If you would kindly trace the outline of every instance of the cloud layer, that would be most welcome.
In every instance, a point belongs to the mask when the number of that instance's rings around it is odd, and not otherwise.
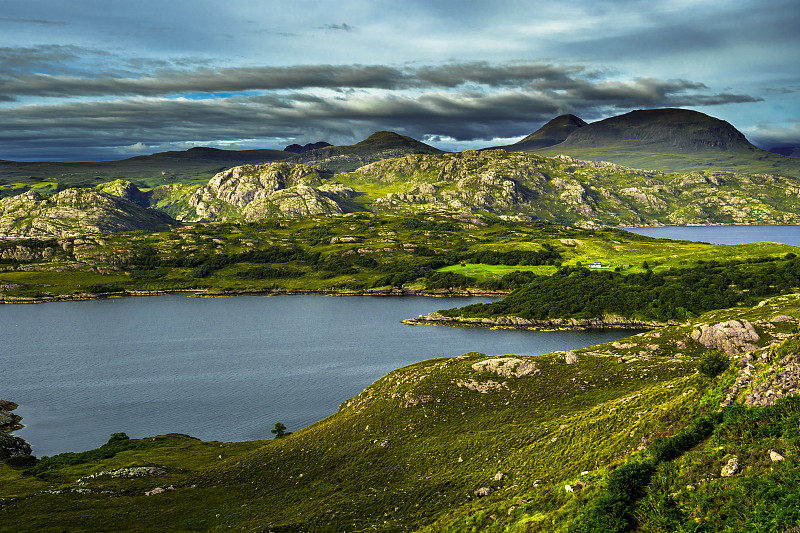
[[[792,0],[725,0],[656,2],[608,0],[578,0],[569,4],[518,0],[424,2],[413,0],[397,6],[359,0],[343,0],[320,9],[319,2],[297,0],[290,10],[244,0],[227,0],[224,7],[214,0],[118,3],[100,11],[92,0],[30,2],[8,2],[0,21],[0,159],[101,159],[197,144],[237,148],[280,148],[291,143],[323,140],[337,144],[355,142],[380,129],[389,129],[451,149],[485,146],[525,136],[560,113],[573,113],[589,121],[641,108],[688,107],[728,120],[758,142],[800,142],[795,122],[800,118],[800,74],[790,67],[800,59],[800,34],[794,26],[800,6]]]
[[[143,150],[169,142],[234,143],[249,147],[258,142],[263,144],[299,140],[356,141],[379,129],[389,129],[421,139],[441,138],[489,143],[494,139],[527,135],[542,123],[562,113],[575,113],[591,118],[632,108],[702,106],[758,101],[756,97],[744,94],[712,93],[704,83],[682,80],[662,80],[653,78],[611,79],[604,73],[584,66],[525,62],[492,65],[486,62],[451,62],[440,65],[395,66],[379,65],[307,65],[287,67],[181,68],[169,66],[136,75],[105,72],[90,77],[67,72],[57,61],[77,54],[75,49],[35,49],[8,54],[15,59],[30,54],[27,64],[47,64],[55,74],[25,72],[6,75],[0,82],[0,99],[21,103],[3,110],[4,127],[0,134],[0,144],[6,153],[31,155],[52,148],[57,159],[88,146],[108,148],[138,146]],[[87,58],[103,54],[89,50]]]

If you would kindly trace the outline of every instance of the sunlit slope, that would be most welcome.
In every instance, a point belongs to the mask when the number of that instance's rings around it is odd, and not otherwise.
[[[684,324],[585,349],[539,356],[494,356],[472,353],[454,358],[427,360],[390,373],[344,404],[329,418],[277,441],[238,444],[204,443],[177,436],[109,444],[107,458],[59,456],[48,462],[0,466],[1,493],[5,522],[19,531],[116,530],[414,531],[582,531],[602,523],[617,523],[610,531],[626,531],[634,522],[650,531],[687,527],[707,531],[778,526],[793,527],[799,517],[791,512],[791,489],[768,496],[768,484],[790,485],[799,473],[796,464],[798,402],[780,398],[796,393],[797,328],[798,299],[794,296],[774,299],[753,308],[718,311]],[[758,338],[730,344],[729,369],[719,376],[706,363],[716,348],[711,336],[697,335],[711,328],[722,332],[734,321],[752,328]],[[111,476],[121,467],[155,466],[161,471],[129,478]],[[618,477],[641,471],[645,473],[620,489]],[[735,455],[739,465],[732,476],[720,475]],[[773,408],[738,407],[740,401],[747,405],[776,404]],[[772,460],[770,450],[778,452],[786,461]],[[736,405],[716,414],[722,404]]]

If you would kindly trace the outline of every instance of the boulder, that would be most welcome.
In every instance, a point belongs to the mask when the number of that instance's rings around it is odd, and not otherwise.
[[[3,460],[15,457],[28,456],[32,454],[32,448],[24,439],[4,433],[0,432],[0,460]]]
[[[736,474],[739,469],[739,465],[738,458],[735,456],[733,456],[722,469],[720,475],[723,477],[730,477]]]
[[[505,377],[522,377],[539,371],[534,362],[514,357],[500,357],[481,361],[472,365],[472,369],[476,372],[493,372]]]
[[[773,450],[769,450],[770,459],[774,462],[782,461],[786,459],[781,455]]]
[[[709,348],[714,348],[722,350],[729,354],[735,354],[750,350],[754,350],[758,347],[751,343],[758,342],[760,338],[751,322],[747,321],[730,320],[713,325],[702,324],[690,334],[691,338],[697,342]]]

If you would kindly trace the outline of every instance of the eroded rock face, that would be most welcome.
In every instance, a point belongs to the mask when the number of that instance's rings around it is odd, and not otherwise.
[[[477,372],[493,372],[505,377],[521,377],[538,372],[538,368],[534,362],[512,357],[501,357],[481,361],[472,365],[472,369]]]
[[[32,455],[32,448],[24,439],[4,433],[0,432],[0,461],[14,457]]]
[[[63,237],[85,234],[138,230],[155,231],[163,231],[174,227],[174,222],[162,213],[142,207],[122,198],[102,192],[89,189],[67,189],[56,194],[49,198],[44,198],[35,192],[29,191],[20,195],[0,200],[0,237],[21,238]]]
[[[713,348],[722,350],[729,354],[735,354],[759,348],[753,343],[758,342],[760,338],[752,323],[748,321],[732,320],[713,325],[702,324],[690,334],[692,339],[709,348]]]
[[[31,455],[32,450],[29,444],[22,438],[11,435],[7,433],[22,426],[18,423],[22,418],[10,412],[17,408],[17,404],[9,401],[0,400],[0,461],[14,457]]]
[[[288,163],[272,163],[263,165],[246,165],[229,169],[214,176],[207,185],[193,191],[188,200],[188,210],[178,218],[185,221],[215,220],[228,221],[242,220],[249,222],[276,217],[293,218],[324,214],[340,214],[345,213],[339,202],[356,194],[354,190],[339,183],[325,183],[324,173],[318,167]]]

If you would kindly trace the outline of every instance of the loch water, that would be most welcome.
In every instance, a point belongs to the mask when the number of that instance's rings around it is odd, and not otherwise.
[[[425,359],[456,356],[471,351],[493,354],[541,354],[609,341],[632,334],[624,331],[541,332],[404,325],[401,320],[436,310],[489,300],[476,298],[287,296],[218,298],[191,298],[176,295],[41,304],[0,306],[0,330],[4,335],[0,354],[0,397],[18,403],[25,428],[14,433],[31,443],[37,456],[90,449],[105,443],[111,433],[124,432],[134,438],[179,432],[206,440],[232,441],[271,438],[270,430],[278,420],[294,431],[329,416],[344,402],[393,369]]]
[[[401,320],[440,309],[488,300],[471,298],[385,297],[306,296],[213,298],[165,296],[24,305],[0,305],[0,398],[16,402],[26,427],[15,433],[30,442],[37,456],[95,448],[105,442],[111,433],[124,432],[135,438],[172,432],[188,434],[206,440],[232,441],[271,438],[270,430],[278,420],[294,431],[333,414],[339,405],[391,370],[428,358],[456,356],[472,350],[488,354],[541,354],[611,341],[635,333],[628,331],[580,331],[546,332],[402,325]],[[800,226],[641,227],[630,230],[648,236],[729,244],[764,241],[800,245]]]
[[[628,231],[647,236],[659,238],[705,242],[713,244],[724,244],[728,245],[758,242],[774,242],[796,246],[800,246],[800,226],[792,225],[778,225],[774,226],[756,225],[735,225],[731,226],[671,226],[636,228],[624,228]]]

